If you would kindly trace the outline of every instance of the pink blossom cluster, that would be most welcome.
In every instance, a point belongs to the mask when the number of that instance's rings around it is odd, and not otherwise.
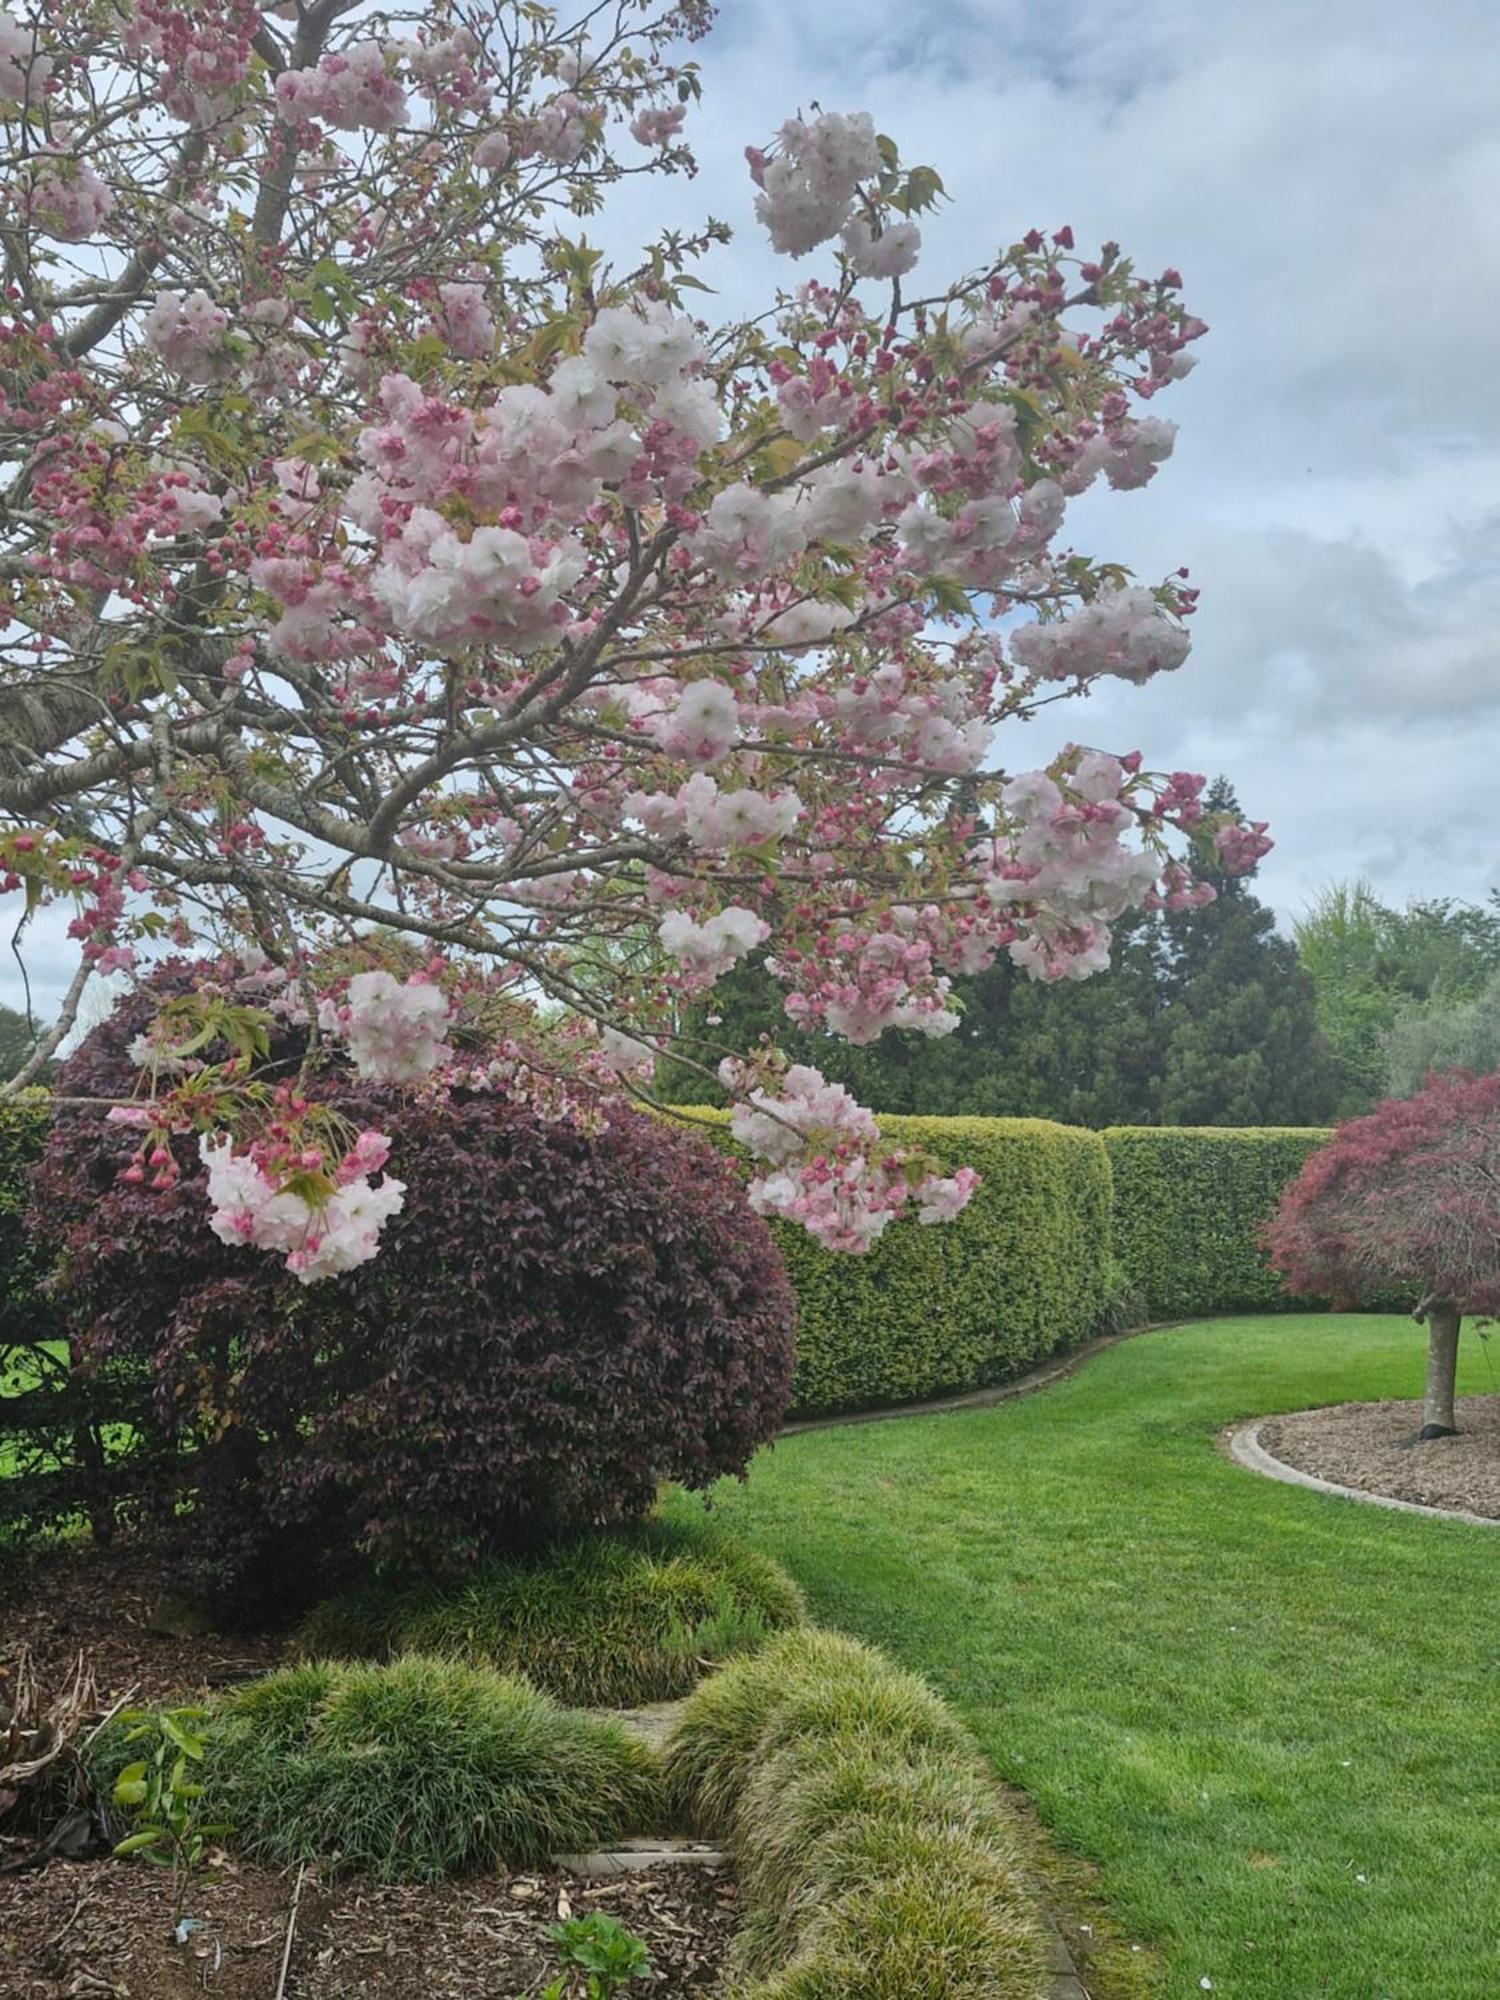
[[[1151,909],[1164,908],[1174,912],[1200,908],[1216,900],[1216,892],[1212,884],[1205,881],[1195,881],[1187,868],[1174,860],[1163,869],[1159,888],[1143,900],[1143,907]]]
[[[418,90],[436,104],[452,109],[477,109],[487,103],[489,94],[480,75],[483,52],[480,42],[467,27],[461,27],[427,41],[406,41],[396,44],[393,52],[405,66]]]
[[[223,381],[233,373],[234,359],[229,339],[230,315],[214,303],[205,290],[199,288],[186,295],[170,290],[160,292],[141,322],[142,337],[165,364],[188,382],[206,384]]]
[[[51,58],[40,51],[40,38],[36,29],[19,21],[9,11],[0,11],[0,100],[10,103],[38,104],[55,67]]]
[[[881,164],[876,132],[869,114],[826,113],[809,123],[799,118],[788,119],[778,131],[778,152],[770,158],[754,149],[746,149],[752,175],[760,191],[754,205],[776,251],[798,258],[838,234],[846,221],[859,183],[879,175]]]
[[[1217,852],[1226,871],[1232,874],[1248,873],[1273,848],[1274,842],[1268,835],[1268,823],[1264,821],[1231,822],[1219,828],[1215,837]]]
[[[1056,680],[1111,675],[1140,684],[1159,673],[1180,667],[1191,646],[1187,634],[1163,609],[1151,591],[1133,586],[1102,591],[1094,600],[1073,613],[1049,622],[1023,625],[1010,636],[1010,650],[1016,661],[1039,679]]]
[[[650,1043],[604,1023],[598,1029],[598,1061],[609,1074],[620,1079],[650,1084],[658,1052]]]
[[[438,287],[439,307],[435,326],[454,354],[467,359],[481,358],[490,352],[495,332],[495,322],[486,300],[483,286],[472,282],[442,284]]]
[[[633,137],[644,147],[652,148],[670,144],[681,131],[686,115],[685,106],[680,104],[672,106],[649,107],[638,113],[631,121],[630,130]]]
[[[1136,420],[1128,419],[1121,410],[1114,421],[1080,443],[1062,480],[1068,493],[1080,492],[1102,471],[1110,487],[1120,491],[1144,487],[1174,450],[1178,426],[1168,420],[1152,417]],[[1184,355],[1178,361],[1189,364],[1193,357]]]
[[[680,683],[663,676],[653,676],[607,692],[610,700],[624,709],[632,727],[649,738],[664,755],[699,769],[721,763],[735,747],[741,735],[740,706],[734,691],[723,681],[707,677]],[[674,829],[682,825],[680,817],[670,822]]]
[[[806,548],[811,524],[792,491],[769,492],[742,480],[721,490],[710,503],[700,527],[687,539],[690,550],[703,565],[720,578],[748,581],[763,576]]]
[[[522,655],[556,642],[569,616],[564,595],[584,574],[585,558],[581,550],[493,525],[476,528],[466,542],[431,509],[414,509],[399,537],[388,542],[373,584],[395,630],[440,652],[461,651],[479,644],[498,643]]]
[[[289,1177],[257,1155],[257,1148],[238,1154],[228,1133],[200,1137],[199,1155],[206,1169],[212,1231],[227,1245],[246,1245],[284,1255],[287,1268],[304,1286],[353,1269],[376,1256],[382,1227],[404,1204],[405,1184],[388,1174],[375,1186],[368,1177],[383,1167],[391,1149],[388,1137],[372,1130],[364,1130],[339,1165],[336,1186],[318,1201],[285,1185]],[[288,1165],[307,1175],[322,1175],[325,1161],[315,1148]]]
[[[115,193],[85,161],[54,156],[44,156],[32,188],[31,213],[46,231],[67,243],[81,243],[93,236],[116,209]]]
[[[901,514],[897,525],[904,558],[919,571],[949,573],[980,586],[999,587],[1023,564],[1043,550],[1062,524],[1067,499],[1057,481],[1040,479],[1017,493],[997,492],[966,501],[951,511],[935,505],[915,502]]]
[[[803,815],[802,800],[791,787],[772,792],[749,788],[723,790],[706,772],[697,772],[673,794],[631,793],[621,803],[625,817],[638,820],[659,840],[681,833],[696,852],[707,854],[760,846],[787,838]]]
[[[397,1085],[419,1085],[452,1056],[445,1042],[451,1006],[441,989],[419,974],[403,982],[384,970],[357,973],[350,979],[344,1002],[325,998],[320,1011],[320,1026],[343,1036],[358,1073],[369,1081]]]
[[[670,910],[659,923],[657,934],[663,949],[677,962],[684,991],[704,990],[770,936],[770,926],[750,910],[730,904],[700,923],[681,910]]]
[[[133,946],[122,940],[127,908],[127,891],[141,892],[148,884],[141,870],[124,868],[118,855],[91,846],[67,872],[67,884],[80,906],[68,925],[67,936],[81,943],[83,958],[101,975],[132,970],[136,955]]]
[[[841,239],[850,264],[857,275],[875,280],[902,277],[916,266],[921,247],[921,235],[917,224],[908,219],[898,221],[888,218],[877,229],[865,215],[855,215],[842,226]]]
[[[821,1027],[856,1045],[868,1044],[889,1030],[906,1029],[941,1039],[959,1026],[959,1015],[947,1007],[948,981],[934,973],[934,935],[941,926],[923,927],[913,912],[895,911],[890,926],[868,933],[848,924],[832,936],[805,969],[803,979],[787,997],[784,1011],[801,1027]]]
[[[385,48],[375,40],[353,43],[339,53],[326,55],[315,68],[283,71],[276,79],[276,102],[283,116],[307,123],[320,123],[341,130],[394,131],[407,121],[407,101],[403,87],[388,62]]]
[[[365,427],[358,443],[365,468],[342,497],[348,516],[382,544],[364,593],[338,584],[338,571],[282,568],[262,585],[302,611],[294,627],[301,658],[338,657],[337,612],[351,608],[362,622],[376,615],[390,633],[445,652],[502,644],[521,654],[556,642],[571,618],[566,596],[584,576],[588,558],[572,534],[612,480],[626,487],[639,463],[661,473],[662,498],[696,477],[696,456],[719,435],[722,422],[711,385],[699,377],[704,354],[693,323],[657,304],[642,309],[608,308],[597,313],[577,355],[556,363],[546,384],[515,384],[474,412],[432,395],[406,375],[387,373],[379,383],[380,421]],[[439,295],[449,324],[457,314],[462,351],[488,349],[492,320],[475,286],[451,285]],[[490,516],[466,538],[434,509],[452,497]],[[158,335],[181,364],[190,344],[175,320]],[[634,425],[616,414],[623,393],[639,411]],[[794,503],[788,497],[778,510],[789,519]]]
[[[126,19],[120,40],[125,53],[133,59],[153,58],[162,101],[171,115],[199,125],[217,121],[231,113],[236,93],[245,78],[255,36],[262,24],[262,8],[257,0],[225,0],[210,9],[193,0],[125,0]]]
[[[559,166],[570,164],[578,159],[588,141],[589,133],[588,108],[577,94],[568,90],[542,107],[526,127],[524,134],[526,149]]]
[[[894,1218],[914,1207],[920,1222],[948,1221],[961,1211],[979,1185],[979,1176],[967,1167],[951,1177],[936,1176],[905,1152],[884,1147],[875,1120],[841,1085],[831,1084],[813,1067],[793,1064],[769,1087],[753,1087],[746,1066],[728,1058],[719,1071],[726,1088],[745,1095],[731,1115],[732,1136],[769,1169],[753,1177],[748,1196],[757,1212],[802,1224],[828,1250],[867,1252]]]

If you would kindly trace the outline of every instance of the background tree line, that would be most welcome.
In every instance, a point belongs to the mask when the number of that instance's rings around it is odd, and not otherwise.
[[[1110,979],[1052,986],[1032,981],[1003,958],[984,973],[954,981],[962,1025],[942,1041],[896,1032],[865,1048],[798,1034],[784,1017],[777,982],[754,964],[719,982],[711,1006],[683,1024],[708,1042],[746,1047],[765,1034],[881,1111],[932,1115],[1043,1116],[1078,1125],[1316,1125],[1362,1111],[1387,1093],[1410,1094],[1432,1067],[1500,1068],[1500,894],[1481,907],[1442,897],[1389,909],[1365,882],[1331,884],[1285,938],[1248,877],[1229,878],[1200,855],[1198,866],[1219,892],[1214,903],[1193,911],[1134,912],[1116,925],[1115,965]],[[702,1076],[675,1065],[661,1083],[676,1102],[718,1102],[720,1093]],[[1235,808],[1232,789],[1220,778],[1205,800],[1214,809]]]
[[[1313,1125],[1359,1113],[1386,1094],[1410,1095],[1431,1069],[1500,1070],[1500,890],[1479,906],[1440,896],[1390,908],[1362,881],[1329,884],[1285,938],[1248,877],[1227,877],[1206,853],[1197,864],[1219,895],[1202,910],[1131,913],[1117,925],[1112,977],[1056,986],[1033,982],[1004,959],[984,973],[954,982],[962,1025],[938,1042],[912,1033],[890,1034],[868,1048],[798,1034],[781,1011],[781,988],[754,963],[729,976],[683,1025],[706,1043],[745,1047],[766,1034],[882,1111],[933,1115],[1044,1116],[1079,1125]],[[10,1074],[29,1053],[39,1028],[17,1012],[0,1006],[0,1066]],[[721,1093],[697,1071],[673,1063],[658,1082],[678,1102],[718,1102]],[[1233,790],[1220,778],[1205,796],[1211,810],[1237,809]]]

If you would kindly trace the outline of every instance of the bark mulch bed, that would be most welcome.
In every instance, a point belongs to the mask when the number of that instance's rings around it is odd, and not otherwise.
[[[560,1917],[604,1909],[643,1939],[654,1974],[633,1989],[660,2000],[708,2000],[722,1991],[721,1966],[737,1917],[733,1879],[709,1867],[659,1868],[609,1880],[584,1880],[561,1873],[487,1877],[435,1886],[386,1886],[307,1873],[298,1906],[284,2000],[522,2000],[556,1971],[546,1928]],[[178,1914],[170,1873],[137,1861],[51,1859],[46,1865],[5,1872],[35,1853],[36,1840],[0,1819],[0,2000],[264,2000],[276,1995],[296,1877],[219,1856],[189,1888],[184,1912],[200,1921],[181,1944],[173,1939]],[[272,1636],[165,1633],[151,1630],[173,1578],[157,1555],[128,1546],[106,1551],[81,1541],[56,1546],[0,1575],[0,1716],[23,1648],[29,1648],[44,1691],[68,1679],[81,1651],[95,1676],[101,1712],[120,1700],[159,1705],[264,1673],[285,1655],[284,1641]]]
[[[188,1634],[152,1630],[154,1620],[174,1624],[169,1605],[174,1586],[170,1568],[158,1553],[126,1544],[107,1550],[82,1539],[64,1541],[13,1560],[0,1575],[0,1711],[5,1708],[9,1673],[22,1646],[29,1646],[44,1686],[56,1684],[83,1650],[93,1671],[104,1708],[130,1691],[130,1701],[147,1706],[225,1686],[261,1674],[280,1662],[286,1649],[281,1638],[261,1635]]]
[[[1462,1398],[1456,1406],[1459,1435],[1411,1444],[1422,1423],[1421,1401],[1349,1403],[1265,1419],[1259,1426],[1259,1440],[1268,1453],[1296,1469],[1339,1484],[1390,1497],[1500,1519],[1500,1394]]]
[[[516,2000],[535,1991],[556,1968],[545,1932],[560,1917],[604,1909],[646,1942],[654,1976],[631,1985],[646,2000],[706,2000],[721,1993],[720,1966],[735,1923],[736,1899],[732,1881],[710,1869],[659,1869],[600,1883],[560,1875],[481,1878],[434,1887],[394,1887],[349,1881],[321,1884],[309,1875],[302,1892],[285,1990],[286,2000]],[[0,1880],[0,2000],[190,2000],[207,1992],[215,2000],[273,2000],[281,1963],[295,1878],[229,1863],[191,1885],[185,1910],[202,1921],[182,1946],[174,1942],[176,1915],[171,1875],[143,1864],[111,1861],[72,1864],[55,1861],[43,1871]]]

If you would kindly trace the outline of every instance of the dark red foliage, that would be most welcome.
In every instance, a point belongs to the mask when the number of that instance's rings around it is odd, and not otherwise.
[[[1500,1315],[1500,1073],[1479,1077],[1455,1072],[1429,1077],[1423,1090],[1406,1099],[1392,1099],[1338,1128],[1327,1145],[1311,1154],[1265,1230],[1266,1249],[1291,1292],[1327,1294],[1340,1303],[1366,1303],[1404,1287],[1414,1304],[1426,1296],[1448,1301],[1463,1314]]]
[[[220,1589],[248,1617],[289,1582],[307,1588],[356,1549],[386,1564],[453,1567],[482,1550],[642,1513],[665,1478],[700,1487],[744,1468],[756,1447],[775,1434],[790,1392],[794,1301],[767,1226],[750,1211],[730,1168],[697,1137],[611,1102],[605,1128],[591,1135],[482,1094],[436,1102],[365,1086],[341,1070],[314,1085],[353,1120],[393,1136],[390,1170],[408,1184],[405,1209],[388,1224],[378,1258],[354,1272],[304,1288],[268,1253],[224,1246],[210,1233],[201,1172],[182,1143],[183,1181],[167,1192],[124,1183],[117,1173],[134,1140],[95,1108],[60,1108],[34,1187],[34,1215],[65,1243],[57,1294],[81,1368],[136,1366],[150,1376],[151,1423],[124,1459],[126,1497],[169,1520],[189,1495],[188,1531]],[[123,1094],[132,1080],[125,1048],[166,987],[192,976],[179,965],[87,1039],[59,1082],[59,1095]]]

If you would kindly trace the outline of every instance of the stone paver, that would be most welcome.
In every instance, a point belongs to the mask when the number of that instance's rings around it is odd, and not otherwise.
[[[554,1866],[588,1878],[614,1877],[660,1866],[697,1866],[720,1868],[728,1866],[730,1858],[724,1851],[702,1842],[685,1839],[663,1837],[625,1840],[612,1849],[578,1854],[561,1854],[553,1857]]]
[[[1065,1939],[1043,1910],[1043,1918],[1048,1934],[1048,1982],[1043,2000],[1089,2000],[1089,1995],[1080,1978]]]
[[[686,1705],[684,1699],[627,1709],[609,1709],[593,1711],[618,1722],[654,1751],[661,1752],[680,1719]]]

